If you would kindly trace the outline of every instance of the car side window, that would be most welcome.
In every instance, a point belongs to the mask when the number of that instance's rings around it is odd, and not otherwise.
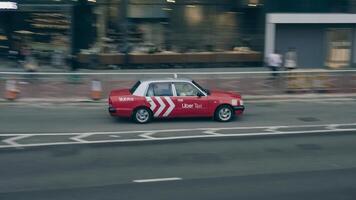
[[[198,96],[199,90],[190,83],[184,82],[179,82],[175,83],[175,85],[177,96]]]
[[[173,96],[172,90],[172,86],[171,83],[151,83],[148,88],[146,96]]]

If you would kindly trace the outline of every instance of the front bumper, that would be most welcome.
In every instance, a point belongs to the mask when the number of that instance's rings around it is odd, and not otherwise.
[[[234,111],[236,112],[237,111],[241,111],[242,113],[245,109],[245,106],[241,105],[242,106],[233,106]]]

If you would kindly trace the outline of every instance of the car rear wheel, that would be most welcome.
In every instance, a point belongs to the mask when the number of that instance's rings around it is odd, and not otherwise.
[[[147,123],[152,120],[152,115],[150,111],[146,108],[140,108],[136,109],[133,115],[133,118],[135,122],[140,123],[142,124]]]
[[[232,107],[227,105],[223,105],[219,107],[218,107],[215,112],[214,117],[215,120],[222,122],[227,122],[232,120],[234,116],[234,113],[232,108],[230,108]]]

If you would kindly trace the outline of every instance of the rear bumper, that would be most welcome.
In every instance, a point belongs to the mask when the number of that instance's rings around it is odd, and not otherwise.
[[[116,108],[112,107],[109,107],[108,110],[110,114],[113,114],[117,112]]]

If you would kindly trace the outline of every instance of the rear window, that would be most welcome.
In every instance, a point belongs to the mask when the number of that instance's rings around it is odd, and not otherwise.
[[[146,96],[173,96],[172,90],[171,83],[167,82],[168,83],[151,83],[148,89]]]
[[[130,93],[133,94],[137,88],[138,88],[141,83],[140,81],[137,81],[132,87],[130,90]]]

